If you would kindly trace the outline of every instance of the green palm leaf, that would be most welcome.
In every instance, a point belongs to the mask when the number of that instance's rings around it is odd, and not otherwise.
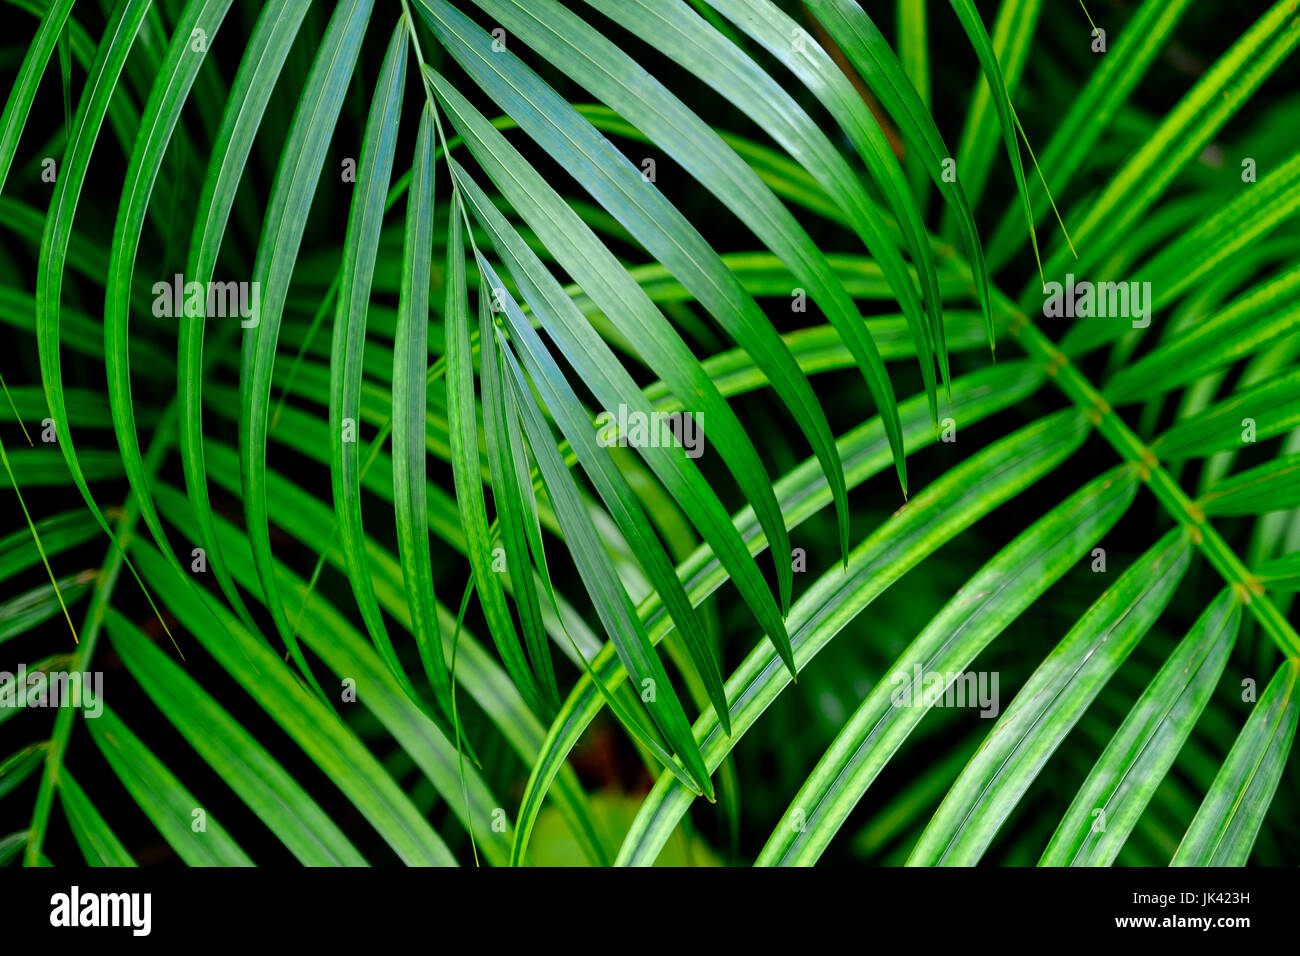
[[[1300,571],[1300,425],[1294,53],[1300,34],[1292,0],[1232,11],[1158,0],[1087,13],[1028,1],[868,4],[855,0],[405,0],[376,22],[370,0],[320,7],[298,2],[7,0],[21,15],[0,51],[11,84],[0,112],[0,460],[12,502],[0,527],[0,651],[51,696],[80,672],[103,677],[112,711],[84,694],[29,714],[0,686],[0,723],[17,738],[0,763],[0,803],[18,821],[0,841],[0,862],[217,865],[554,864],[1294,865],[1300,834],[1294,760]],[[1041,283],[1070,276],[1095,290],[1057,318]],[[1040,251],[1036,230],[1051,212],[1063,231]]]

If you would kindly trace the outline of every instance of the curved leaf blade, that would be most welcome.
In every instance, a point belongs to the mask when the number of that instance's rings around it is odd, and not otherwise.
[[[1244,866],[1277,788],[1300,720],[1300,694],[1296,693],[1300,675],[1300,663],[1293,660],[1282,665],[1255,706],[1171,861],[1172,866]]]
[[[1222,674],[1237,635],[1242,609],[1232,590],[1225,590],[1204,612],[1146,688],[1098,760],[1058,826],[1039,863],[1046,866],[1103,866],[1112,864],[1191,733]]]

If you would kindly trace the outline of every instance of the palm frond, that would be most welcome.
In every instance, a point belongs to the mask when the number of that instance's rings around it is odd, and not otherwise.
[[[0,723],[27,736],[0,761],[0,799],[29,823],[0,839],[0,861],[130,866],[174,858],[191,865],[545,864],[644,865],[672,859],[806,866],[824,860],[920,865],[1293,865],[1300,842],[1294,595],[1300,588],[1299,156],[1291,135],[1300,19],[1286,0],[1252,18],[1161,0],[1104,13],[1113,45],[1094,54],[1038,0],[1004,0],[989,19],[971,0],[868,6],[853,0],[406,0],[377,20],[372,0],[344,0],[329,10],[278,0],[251,11],[225,0],[75,6],[70,0],[9,0],[25,26],[1,60],[12,81],[0,117],[1,466],[17,507],[0,531],[0,650],[52,689],[81,673],[111,680],[111,704],[84,694],[49,717],[15,707],[17,684],[0,687]],[[244,289],[249,311],[213,299],[214,285]],[[995,678],[993,700],[955,702],[982,678]]]

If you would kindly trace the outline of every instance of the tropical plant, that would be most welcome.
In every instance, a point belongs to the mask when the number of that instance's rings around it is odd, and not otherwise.
[[[24,740],[0,766],[1,857],[26,863],[307,863],[810,863],[1293,864],[1300,850],[1300,777],[1288,757],[1300,712],[1300,639],[1288,614],[1300,580],[1300,253],[1295,0],[1229,13],[1180,0],[1078,5],[1006,0],[982,14],[970,0],[860,5],[854,0],[507,0],[233,4],[230,0],[7,0],[16,24],[3,50],[11,87],[0,123],[0,318],[9,331],[0,455],[14,494],[0,546],[0,643],[29,680],[0,716]],[[103,674],[103,689],[51,714],[47,704],[78,674]]]

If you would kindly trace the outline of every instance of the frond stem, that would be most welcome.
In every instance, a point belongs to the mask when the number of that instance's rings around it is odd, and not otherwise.
[[[1261,583],[1215,529],[1202,511],[1161,464],[1155,453],[1137,436],[1114,410],[1104,396],[1031,320],[1008,303],[1013,313],[1009,332],[1029,356],[1044,362],[1049,378],[1085,413],[1116,452],[1136,467],[1141,478],[1173,518],[1188,529],[1196,545],[1235,592],[1263,629],[1291,661],[1300,661],[1300,638],[1285,616],[1267,596]]]
[[[97,577],[75,653],[70,668],[74,672],[86,671],[96,647],[106,609],[110,604],[125,558],[125,553],[141,514],[138,497],[132,491],[123,507],[115,530],[116,544],[109,548]],[[51,735],[35,803],[24,856],[24,866],[39,866],[43,839],[47,829],[56,785],[75,719],[81,708],[60,707]],[[144,458],[145,473],[153,480],[171,446],[178,406],[174,398],[160,418]]]

